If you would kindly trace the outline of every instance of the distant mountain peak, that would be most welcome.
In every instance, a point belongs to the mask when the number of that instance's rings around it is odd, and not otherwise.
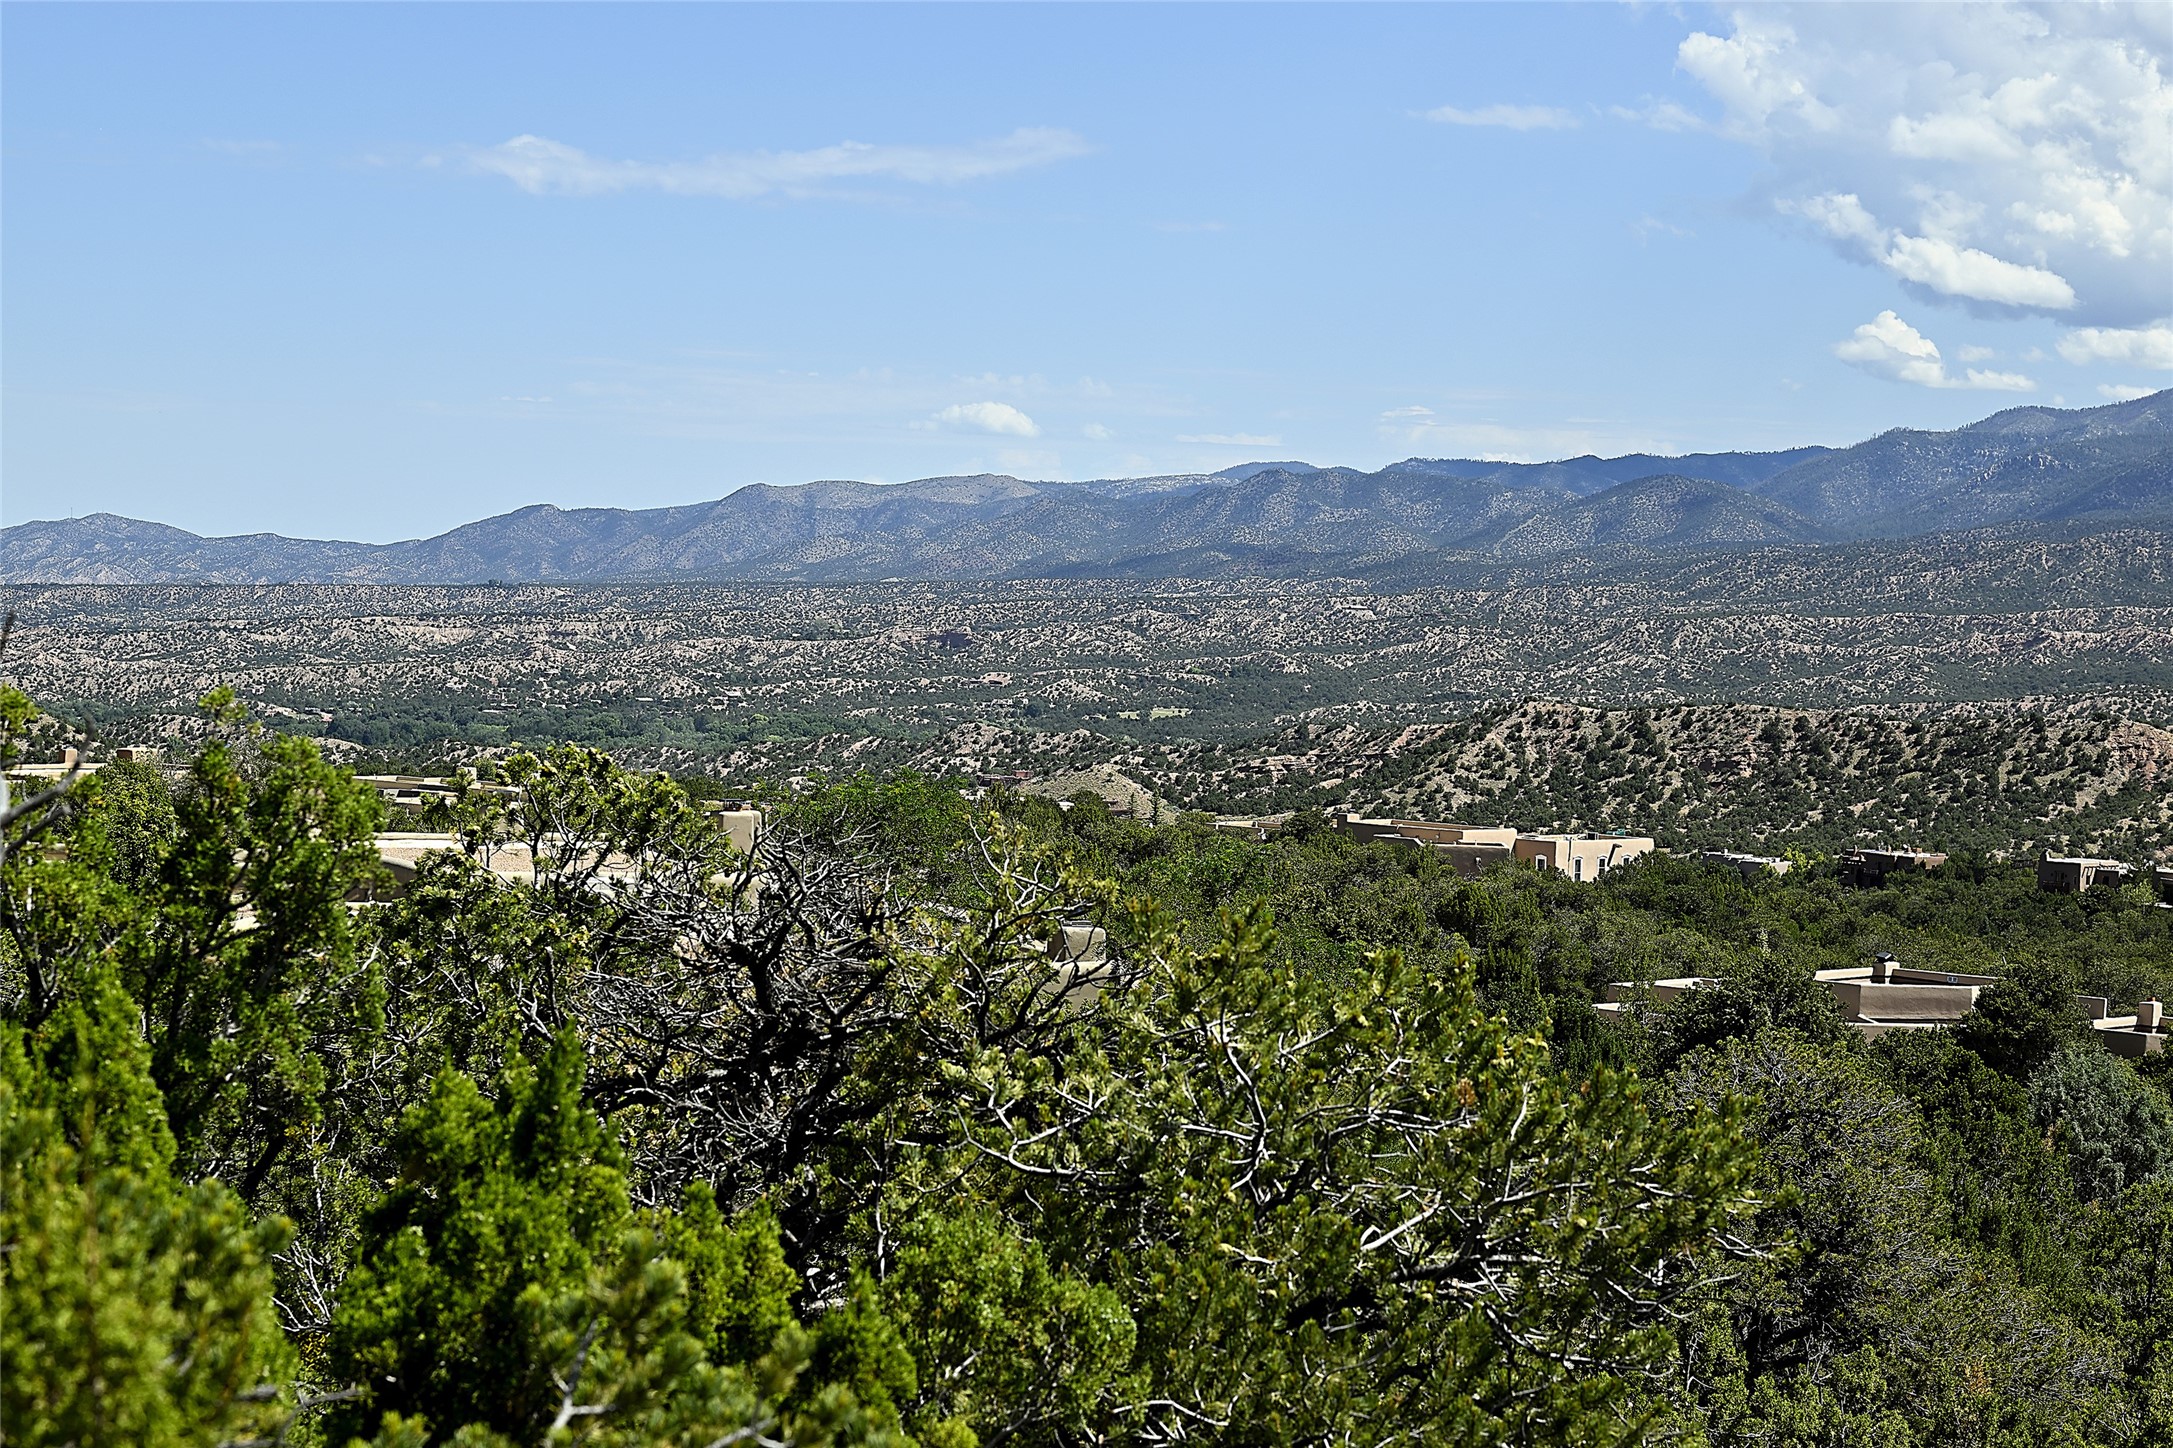
[[[404,584],[631,578],[803,581],[1324,573],[1455,553],[1548,557],[1614,549],[1735,548],[1865,537],[1901,537],[1990,525],[2173,520],[2173,389],[2132,401],[2080,410],[2019,406],[1951,432],[1895,430],[1845,449],[1570,458],[1540,464],[1413,458],[1370,472],[1291,461],[1245,463],[1213,473],[1057,483],[986,473],[932,477],[890,486],[838,479],[796,485],[750,484],[715,500],[657,509],[574,508],[539,502],[431,537],[379,545],[255,535],[213,538],[108,513],[0,528],[0,575],[15,584],[324,581]]]

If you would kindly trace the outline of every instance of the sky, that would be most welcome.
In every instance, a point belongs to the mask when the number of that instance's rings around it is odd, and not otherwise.
[[[1949,428],[2020,403],[2089,407],[2173,385],[2173,6],[1827,5],[1754,8],[1548,5],[7,5],[0,28],[0,522],[113,512],[192,529],[393,541],[526,505],[649,507],[711,499],[748,483],[996,472],[1051,480],[1204,471],[1260,459],[1376,467],[1407,456],[1515,458],[1847,444],[1896,426]]]

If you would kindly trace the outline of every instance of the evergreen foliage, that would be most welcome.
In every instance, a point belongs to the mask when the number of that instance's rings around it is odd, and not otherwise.
[[[375,904],[377,800],[303,740],[254,736],[214,697],[220,732],[177,783],[134,769],[9,821],[0,866],[0,1431],[25,1444],[714,1445],[1445,1444],[2146,1445],[2173,1430],[2173,1127],[2161,1077],[2104,1054],[2072,1015],[2078,989],[2130,1000],[2173,984],[2173,915],[2120,892],[2058,900],[1986,860],[1853,893],[1817,862],[1763,881],[1658,857],[1584,885],[1508,868],[1467,882],[1424,852],[1358,844],[1307,815],[1267,841],[1236,837],[1193,815],[1157,828],[1008,795],[979,810],[926,779],[862,779],[777,801],[748,853],[678,786],[573,745],[503,761],[517,800],[473,792],[447,806],[460,848],[428,860],[398,899]],[[1875,951],[2003,977],[1960,1029],[1858,1040],[1811,974]],[[1590,1008],[1602,984],[1689,973],[1720,984],[1603,1024]],[[1086,920],[1107,931],[1110,957],[1084,974],[1051,947]],[[486,867],[506,850],[533,863],[517,880]]]

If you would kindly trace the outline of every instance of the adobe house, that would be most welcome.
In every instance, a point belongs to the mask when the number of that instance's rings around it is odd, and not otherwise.
[[[2109,859],[2089,857],[2055,857],[2048,855],[2040,859],[2037,869],[2037,882],[2040,890],[2057,893],[2079,894],[2099,885],[2116,886],[2125,882],[2133,872],[2128,865]]]
[[[1518,832],[1514,827],[1500,826],[1493,827],[1407,819],[1362,817],[1352,813],[1338,813],[1330,818],[1331,826],[1362,841],[1391,840],[1431,845],[1452,844],[1481,844],[1507,847],[1517,838]]]
[[[1691,991],[1721,984],[1720,978],[1695,976],[1663,979],[1648,982],[1614,982],[1603,987],[1602,1000],[1593,1007],[1603,1018],[1620,1018],[1630,1004],[1641,994],[1650,1001],[1655,1003],[1671,1001]]]
[[[1787,874],[1791,867],[1791,861],[1780,857],[1765,857],[1731,851],[1705,851],[1702,857],[1705,863],[1735,869],[1747,881],[1768,873],[1778,876]]]
[[[1060,997],[1064,1006],[1077,1011],[1092,1006],[1112,980],[1114,966],[1108,954],[1106,931],[1087,922],[1068,922],[1061,927],[1047,945],[1052,975],[1037,988],[1037,995]]]
[[[1816,971],[1814,978],[1828,986],[1843,1016],[1860,1035],[1871,1040],[1895,1030],[1924,1029],[1956,1023],[1974,1008],[1980,992],[2002,979],[1997,976],[1907,968],[1890,955],[1881,954],[1871,966]]]
[[[2133,1060],[2165,1051],[2168,1027],[2163,1003],[2153,999],[2141,1002],[2133,1015],[2117,1016],[2100,1014],[2090,1022],[2098,1038],[2114,1054]]]
[[[1517,836],[1511,851],[1515,859],[1531,863],[1536,869],[1556,871],[1574,880],[1592,880],[1608,870],[1653,852],[1656,843],[1649,837],[1544,834]]]
[[[2000,977],[1904,967],[1891,955],[1881,955],[1872,965],[1818,971],[1813,978],[1828,987],[1844,1019],[1867,1041],[1897,1030],[1919,1030],[1952,1025],[1973,1009],[1982,990],[1997,982]],[[1649,983],[1615,982],[1604,988],[1602,1002],[1594,1008],[1605,1017],[1620,1017],[1628,1003],[1642,991],[1653,1001],[1669,1001],[1689,991],[1720,984],[1715,977],[1683,977]]]
[[[1881,954],[1871,966],[1816,971],[1814,979],[1828,987],[1844,1019],[1867,1041],[1895,1031],[1930,1029],[1953,1025],[1974,1009],[1982,992],[2002,977],[1906,967],[1890,955]],[[2165,1050],[2169,1031],[2163,1005],[2155,1000],[2144,1001],[2133,1015],[2112,1015],[2105,997],[2077,996],[2076,1006],[2108,1051],[2131,1059]],[[1716,977],[1682,977],[1649,982],[1613,982],[1603,988],[1603,999],[1593,1008],[1604,1019],[1621,1019],[1629,1004],[1641,996],[1656,1003],[1672,1000],[1690,991],[1720,984]]]
[[[385,876],[360,888],[350,899],[355,904],[387,901],[403,896],[416,878],[423,857],[443,851],[464,852],[462,837],[450,832],[388,831],[375,834],[374,843]],[[492,875],[509,882],[529,885],[536,879],[536,862],[528,842],[510,839],[485,848],[478,860]],[[761,810],[725,806],[720,802],[704,802],[705,812],[721,829],[730,845],[741,854],[751,854],[764,819]],[[603,862],[598,873],[602,879],[631,878],[637,873],[637,863],[616,853]],[[713,877],[712,884],[723,884],[729,873]],[[546,840],[546,854],[553,847]]]
[[[1515,828],[1387,818],[1369,818],[1347,813],[1331,815],[1331,826],[1363,842],[1393,842],[1431,849],[1442,855],[1454,870],[1464,878],[1476,878],[1487,865],[1514,859],[1513,846],[1519,835]]]
[[[1887,850],[1857,849],[1844,853],[1839,859],[1840,878],[1844,885],[1865,888],[1877,888],[1890,873],[1912,870],[1927,873],[1946,863],[1948,856],[1942,853],[1910,849]]]

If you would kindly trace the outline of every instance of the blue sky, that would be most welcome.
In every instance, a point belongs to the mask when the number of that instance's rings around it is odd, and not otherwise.
[[[393,540],[526,504],[650,506],[715,497],[746,483],[994,471],[1055,479],[1198,470],[1267,457],[1373,467],[1407,455],[1511,457],[1848,443],[1894,425],[1948,427],[2022,401],[2088,406],[2173,382],[2173,7],[1111,6],[6,5],[0,311],[5,521],[112,511],[193,528]]]

